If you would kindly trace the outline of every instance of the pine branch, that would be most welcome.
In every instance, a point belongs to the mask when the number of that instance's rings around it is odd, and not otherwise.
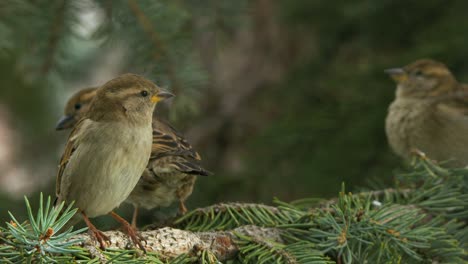
[[[133,0],[127,0],[128,4],[133,14],[136,18],[142,28],[149,37],[155,47],[153,50],[153,56],[156,61],[160,63],[161,58],[165,57],[165,66],[166,72],[171,82],[171,89],[175,94],[179,94],[179,90],[177,78],[175,74],[174,66],[172,60],[169,55],[166,48],[153,25],[151,21],[145,14],[143,10],[142,11],[137,2]]]
[[[187,214],[175,222],[177,226],[182,227],[183,229],[196,231],[215,230],[227,230],[244,225],[256,225],[266,227],[276,226],[280,224],[287,224],[293,222],[304,215],[304,212],[285,206],[276,207],[259,204],[231,203],[223,203],[204,208],[197,209]]]
[[[327,202],[325,206],[312,198],[289,203],[276,200],[274,206],[248,203],[224,203],[194,210],[176,221],[177,229],[168,227],[143,231],[142,235],[147,238],[147,254],[143,255],[133,247],[127,236],[117,230],[104,232],[112,239],[106,251],[101,251],[89,236],[78,231],[67,230],[57,234],[74,212],[69,206],[60,216],[56,208],[50,208],[50,198],[44,207],[42,201],[35,217],[27,199],[26,203],[29,219],[21,223],[11,214],[12,221],[1,231],[0,258],[17,264],[25,260],[39,262],[62,261],[160,263],[217,263],[228,260],[237,263],[333,263],[416,263],[427,262],[460,263],[468,261],[468,229],[465,222],[468,201],[465,192],[468,188],[468,169],[445,169],[427,159],[419,159],[411,172],[398,176],[398,187],[354,194],[345,192],[344,186],[337,198]]]
[[[57,9],[55,17],[51,25],[50,32],[50,36],[47,44],[45,61],[44,62],[41,70],[43,74],[47,74],[52,66],[54,61],[54,57],[60,37],[64,28],[64,24],[66,9],[67,4],[65,0],[61,0]]]

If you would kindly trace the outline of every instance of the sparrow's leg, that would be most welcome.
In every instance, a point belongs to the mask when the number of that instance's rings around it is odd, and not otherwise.
[[[187,212],[188,211],[185,205],[183,200],[180,199],[179,202],[179,212],[183,215],[185,215]]]
[[[142,244],[141,241],[146,241],[145,238],[140,235],[137,231],[137,230],[132,227],[130,223],[129,223],[124,219],[112,211],[110,214],[115,220],[122,224],[122,226],[123,232],[127,234],[135,245],[136,245],[146,253],[146,250]]]
[[[427,156],[424,152],[417,148],[411,148],[410,153],[415,156],[419,158],[424,160],[428,160],[436,164],[439,163],[435,160],[431,159],[428,157]]]
[[[136,230],[137,230],[137,222],[138,208],[135,204],[134,206],[134,210],[132,218],[131,226]]]
[[[99,242],[100,246],[100,247],[103,251],[105,248],[106,241],[110,242],[110,238],[107,236],[101,231],[96,228],[91,222],[84,212],[81,211],[81,213],[85,222],[89,229],[89,231],[94,238]]]
[[[417,148],[411,148],[410,153],[415,156],[417,156],[423,159],[427,159],[427,157],[425,153],[424,152]]]

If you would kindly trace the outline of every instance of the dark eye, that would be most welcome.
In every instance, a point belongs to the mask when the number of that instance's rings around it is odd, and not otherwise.
[[[423,72],[420,70],[418,70],[414,72],[414,75],[418,77],[423,76]]]
[[[75,110],[79,110],[81,108],[81,104],[80,103],[76,103],[74,106]]]
[[[145,97],[148,96],[148,92],[144,90],[140,92],[141,96]]]

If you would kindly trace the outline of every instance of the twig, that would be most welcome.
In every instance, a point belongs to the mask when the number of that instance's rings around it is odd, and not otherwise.
[[[41,70],[44,74],[49,72],[53,64],[55,51],[58,44],[60,35],[63,30],[64,26],[64,21],[66,6],[66,1],[62,0],[59,7],[58,6],[57,14],[54,19],[52,25],[49,39],[46,52],[46,58]]]
[[[161,40],[151,21],[140,8],[135,0],[128,0],[128,4],[132,12],[145,32],[147,33],[152,42],[155,47],[153,50],[153,55],[156,60],[160,60],[162,56],[166,58],[166,72],[171,82],[172,91],[176,94],[178,93],[178,82],[176,77],[173,63],[167,51],[165,46]]]
[[[238,254],[239,248],[235,241],[235,233],[277,242],[282,242],[279,230],[274,228],[263,228],[255,226],[243,226],[230,231],[206,232],[191,232],[167,227],[159,229],[140,232],[147,240],[145,247],[148,252],[156,252],[161,259],[171,259],[182,254],[194,255],[201,250],[209,250],[221,261],[231,259]],[[110,244],[107,249],[127,249],[133,247],[132,243],[125,234],[119,231],[106,231],[105,234],[111,238]],[[93,257],[98,257],[102,258],[102,253],[97,249],[98,245],[88,234],[82,234],[72,238],[75,239],[83,239],[83,242],[77,246],[85,247]],[[97,250],[90,250],[91,248]]]

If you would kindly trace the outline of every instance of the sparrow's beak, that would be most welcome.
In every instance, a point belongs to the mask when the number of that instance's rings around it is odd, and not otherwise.
[[[151,97],[151,101],[154,103],[156,103],[163,100],[173,97],[175,95],[167,91],[161,90],[159,93]]]
[[[390,69],[386,69],[384,72],[388,74],[392,79],[398,83],[406,81],[408,79],[408,75],[404,69],[400,68],[392,68]]]
[[[56,130],[60,130],[67,129],[73,127],[75,120],[73,116],[69,115],[65,115],[59,120],[56,126]]]

